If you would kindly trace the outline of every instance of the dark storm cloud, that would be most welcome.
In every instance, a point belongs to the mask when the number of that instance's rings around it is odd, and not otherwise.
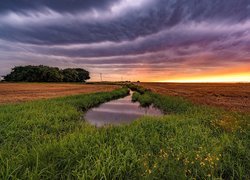
[[[91,69],[97,69],[101,71],[109,70],[115,73],[134,68],[150,69],[152,72],[167,68],[193,66],[199,69],[220,67],[238,63],[246,63],[250,58],[250,0],[125,0],[35,0],[31,1],[23,0],[2,0],[0,4],[0,72],[6,72],[6,63],[10,66],[18,64],[44,64],[60,66],[87,66]]]
[[[96,1],[74,1],[74,3],[65,0],[59,1],[24,1],[8,1],[2,2],[2,11],[16,13],[20,17],[21,24],[7,24],[0,28],[0,38],[32,43],[43,44],[80,43],[86,43],[108,41],[117,41],[132,40],[138,37],[145,36],[176,25],[184,22],[194,21],[198,22],[206,20],[216,20],[242,22],[248,19],[250,14],[249,0],[214,0],[210,1],[204,0],[171,0],[156,0],[151,2],[152,6],[146,6],[142,8],[132,10],[122,16],[117,16],[110,12],[113,3],[119,4],[121,1]],[[92,9],[97,9],[100,17],[95,18]],[[80,16],[90,11],[85,20],[81,20]],[[107,19],[102,19],[102,14],[112,17]],[[52,23],[41,22],[43,18],[51,22]],[[71,14],[78,14],[76,18],[72,17]],[[35,19],[33,23],[29,23],[33,18]],[[24,14],[18,14],[19,10]],[[15,17],[9,19],[15,21]],[[82,7],[85,10],[80,11]]]
[[[109,7],[109,5],[116,1],[120,1],[118,0],[68,0],[20,0],[1,0],[0,5],[0,12],[5,12],[12,11],[24,13],[28,10],[39,10],[42,8],[49,8],[55,11],[60,12],[75,12],[81,10],[86,10],[90,8],[102,9],[105,8]]]

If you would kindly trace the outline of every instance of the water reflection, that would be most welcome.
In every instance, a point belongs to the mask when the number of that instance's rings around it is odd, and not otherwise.
[[[110,124],[114,125],[125,124],[129,123],[140,117],[145,115],[154,116],[158,116],[162,115],[161,111],[160,110],[153,107],[152,106],[147,108],[142,107],[141,108],[139,103],[137,102],[133,103],[131,100],[132,96],[131,92],[130,95],[126,97],[116,100],[111,101],[103,104],[98,107],[90,109],[86,114],[85,117],[86,121],[93,125],[99,127]]]

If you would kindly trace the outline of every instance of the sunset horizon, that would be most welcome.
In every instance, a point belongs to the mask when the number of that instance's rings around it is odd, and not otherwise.
[[[67,0],[56,2],[49,0],[29,2],[22,0],[13,2],[4,1],[0,9],[0,75],[5,76],[16,66],[41,65],[56,67],[61,69],[72,68],[83,68],[90,72],[91,76],[90,81],[100,81],[100,73],[105,81],[123,81],[182,82],[249,82],[250,76],[250,6],[248,0],[232,0],[215,2],[204,0],[198,2],[194,0],[186,1],[178,0],[174,1],[160,0],[140,0],[136,1],[128,0],[81,1],[77,0],[70,4]]]
[[[152,179],[156,180],[167,179],[202,179],[206,180],[250,179],[250,43],[250,0],[0,0],[0,7],[0,179],[80,179],[118,179],[131,180]]]

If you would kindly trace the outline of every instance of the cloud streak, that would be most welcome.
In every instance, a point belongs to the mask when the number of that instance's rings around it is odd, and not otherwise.
[[[69,4],[68,0],[63,0],[59,2],[50,0],[36,1],[15,0],[11,1],[3,0],[0,4],[0,75],[7,73],[9,68],[15,65],[36,64],[44,64],[65,67],[83,67],[88,69],[93,73],[105,72],[108,77],[114,77],[119,79],[120,75],[126,73],[131,80],[134,76],[144,79],[145,74],[149,72],[154,79],[149,80],[160,80],[176,73],[186,72],[187,74],[200,73],[243,65],[249,66],[250,56],[250,0],[215,0],[211,1],[203,0],[198,1],[194,0],[153,0],[113,0],[93,1],[89,0],[83,1],[77,0]]]

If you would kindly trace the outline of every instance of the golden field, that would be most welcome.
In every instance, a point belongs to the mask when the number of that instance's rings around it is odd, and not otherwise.
[[[49,98],[65,96],[79,94],[84,94],[98,92],[108,92],[118,88],[120,86],[110,85],[97,85],[81,84],[59,83],[0,83],[0,104],[11,103],[21,102],[39,99],[47,99]]]
[[[189,100],[196,103],[200,103],[225,108],[229,110],[244,112],[250,112],[250,83],[140,83],[138,84],[155,92],[164,95],[176,96],[180,96]]]

